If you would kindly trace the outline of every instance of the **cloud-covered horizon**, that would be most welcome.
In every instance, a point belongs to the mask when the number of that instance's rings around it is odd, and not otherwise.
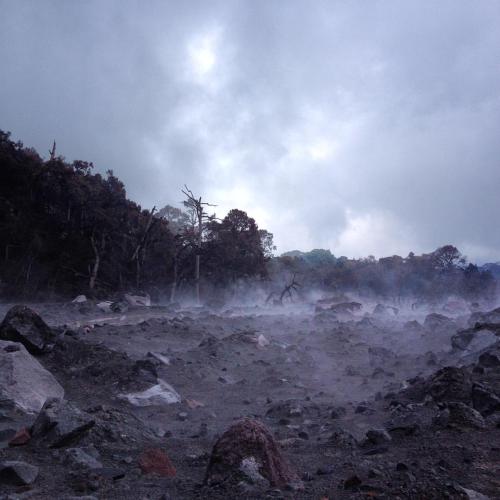
[[[357,257],[428,252],[447,243],[455,244],[471,259],[479,262],[500,260],[500,232],[495,229],[500,209],[500,4],[494,0],[391,1],[233,1],[141,2],[133,0],[88,2],[0,0],[3,15],[0,19],[0,128],[45,154],[54,139],[65,158],[93,161],[99,171],[111,169],[124,181],[129,197],[145,207],[179,204],[184,183],[216,205],[219,216],[236,207],[244,210],[274,234],[279,253],[294,249],[329,248],[335,254]]]

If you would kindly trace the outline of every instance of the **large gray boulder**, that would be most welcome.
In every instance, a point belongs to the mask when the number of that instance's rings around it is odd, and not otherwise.
[[[16,305],[9,310],[6,315],[0,326],[0,340],[7,340],[22,343],[31,354],[41,354],[48,350],[49,346],[55,342],[55,334],[39,315],[26,306]]]
[[[48,398],[63,398],[64,390],[51,373],[46,370],[34,357],[29,354],[24,346],[20,343],[0,340],[0,406],[15,408],[25,413],[38,413]]]

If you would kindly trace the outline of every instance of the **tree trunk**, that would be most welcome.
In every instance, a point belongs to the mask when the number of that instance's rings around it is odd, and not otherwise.
[[[97,278],[101,260],[101,253],[104,249],[105,245],[105,235],[103,233],[101,243],[101,250],[96,243],[93,234],[90,238],[95,257],[89,281],[89,289],[94,290]]]
[[[100,256],[98,252],[94,248],[95,252],[95,258],[89,282],[89,289],[93,291],[97,277],[100,264]]]
[[[196,293],[196,299],[198,306],[200,303],[200,254],[202,243],[203,214],[202,212],[198,212],[198,247],[196,255],[195,268]]]
[[[174,266],[173,271],[174,273],[173,280],[170,292],[170,303],[174,303],[177,288],[178,270],[178,266],[177,259],[174,259]]]
[[[200,304],[200,255],[198,254],[196,255],[195,268],[195,273],[196,293],[196,299],[198,304]]]

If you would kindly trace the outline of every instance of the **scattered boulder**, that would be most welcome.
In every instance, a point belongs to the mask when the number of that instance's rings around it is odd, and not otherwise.
[[[181,401],[181,397],[173,387],[165,381],[158,379],[158,384],[155,385],[143,391],[134,393],[122,394],[119,397],[127,400],[131,404],[135,406],[147,406],[169,404],[178,403]]]
[[[493,347],[480,354],[478,360],[479,364],[483,367],[490,368],[500,367],[500,342],[498,342]]]
[[[33,438],[40,439],[47,443],[50,447],[56,448],[63,447],[78,442],[88,430],[94,426],[95,422],[89,415],[82,411],[66,400],[52,398],[46,402],[31,428],[31,433]]]
[[[345,302],[337,304],[336,304],[330,307],[329,310],[334,313],[339,314],[349,314],[354,312],[359,311],[362,309],[362,304],[358,302]]]
[[[22,343],[31,354],[39,355],[47,351],[51,345],[55,342],[55,334],[39,315],[26,306],[16,305],[9,310],[0,326],[0,340],[4,340]]]
[[[144,451],[139,458],[138,463],[141,470],[144,474],[154,473],[166,477],[174,477],[176,474],[176,470],[171,461],[165,452],[159,449],[149,449]]]
[[[21,461],[6,461],[4,462],[0,462],[0,484],[5,484],[15,486],[23,486],[32,484],[36,479],[39,472],[39,468]]]
[[[469,403],[471,399],[472,383],[470,375],[464,368],[452,367],[444,367],[436,372],[430,379],[428,383],[428,393],[432,396],[435,401],[441,402],[448,401]]]
[[[112,312],[112,308],[113,302],[111,301],[103,301],[96,304],[96,307],[103,312]]]
[[[63,398],[64,390],[57,381],[34,357],[29,354],[24,346],[20,343],[0,340],[0,406],[8,405],[27,413],[38,413],[48,398]]]
[[[392,440],[392,438],[388,432],[384,429],[371,429],[366,432],[366,439],[367,443],[374,445],[379,445],[386,444]]]
[[[374,309],[372,314],[376,315],[393,317],[398,315],[399,311],[399,309],[395,307],[391,306],[387,306],[382,304],[377,304],[375,308]]]
[[[245,480],[246,474],[241,471],[249,468],[245,464],[256,462],[259,466],[253,468],[273,486],[282,486],[300,482],[299,478],[282,456],[278,446],[269,430],[259,421],[245,418],[239,421],[229,428],[216,443],[212,452],[206,473],[205,483],[211,485],[217,484],[231,480]]]
[[[147,294],[143,295],[139,295],[125,294],[124,297],[125,302],[131,307],[150,307],[151,305],[151,300],[149,295]]]
[[[473,312],[470,316],[467,323],[471,326],[473,326],[477,323],[487,323],[496,324],[500,325],[500,307],[490,311],[484,312]]]
[[[452,319],[444,315],[436,313],[432,313],[427,315],[424,321],[424,327],[429,330],[433,331],[435,330],[446,329],[454,327],[455,323]]]
[[[88,469],[100,469],[104,466],[102,464],[98,459],[98,453],[95,448],[92,450],[80,448],[70,448],[66,450],[67,461],[78,468],[82,467]]]
[[[478,323],[472,328],[458,331],[455,335],[452,336],[451,341],[452,347],[458,350],[466,350],[476,352],[489,346],[497,342],[500,331],[493,330],[492,325]]]
[[[73,299],[72,303],[83,303],[87,301],[87,297],[86,296],[82,294],[83,295],[79,295]]]
[[[439,426],[446,427],[446,426],[461,429],[472,428],[481,429],[485,427],[485,422],[483,417],[478,411],[462,402],[449,402],[436,418],[435,423]]]
[[[118,302],[113,302],[110,306],[111,311],[117,313],[121,313],[119,314],[125,313],[128,311],[129,307],[128,303],[124,301],[116,301]]]
[[[475,383],[472,388],[472,399],[473,405],[476,410],[480,412],[483,417],[486,417],[496,412],[500,412],[500,398],[495,394],[491,388],[484,384]]]

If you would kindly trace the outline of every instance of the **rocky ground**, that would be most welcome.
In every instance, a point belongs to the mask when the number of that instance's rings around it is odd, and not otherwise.
[[[331,298],[315,304],[293,304],[283,307],[236,307],[219,309],[148,306],[101,308],[92,302],[29,305],[42,319],[22,307],[8,313],[0,328],[0,498],[67,499],[180,499],[283,498],[306,499],[379,498],[500,498],[500,309],[481,313],[481,306],[453,305],[431,311],[392,308]],[[12,305],[3,305],[4,314]]]

